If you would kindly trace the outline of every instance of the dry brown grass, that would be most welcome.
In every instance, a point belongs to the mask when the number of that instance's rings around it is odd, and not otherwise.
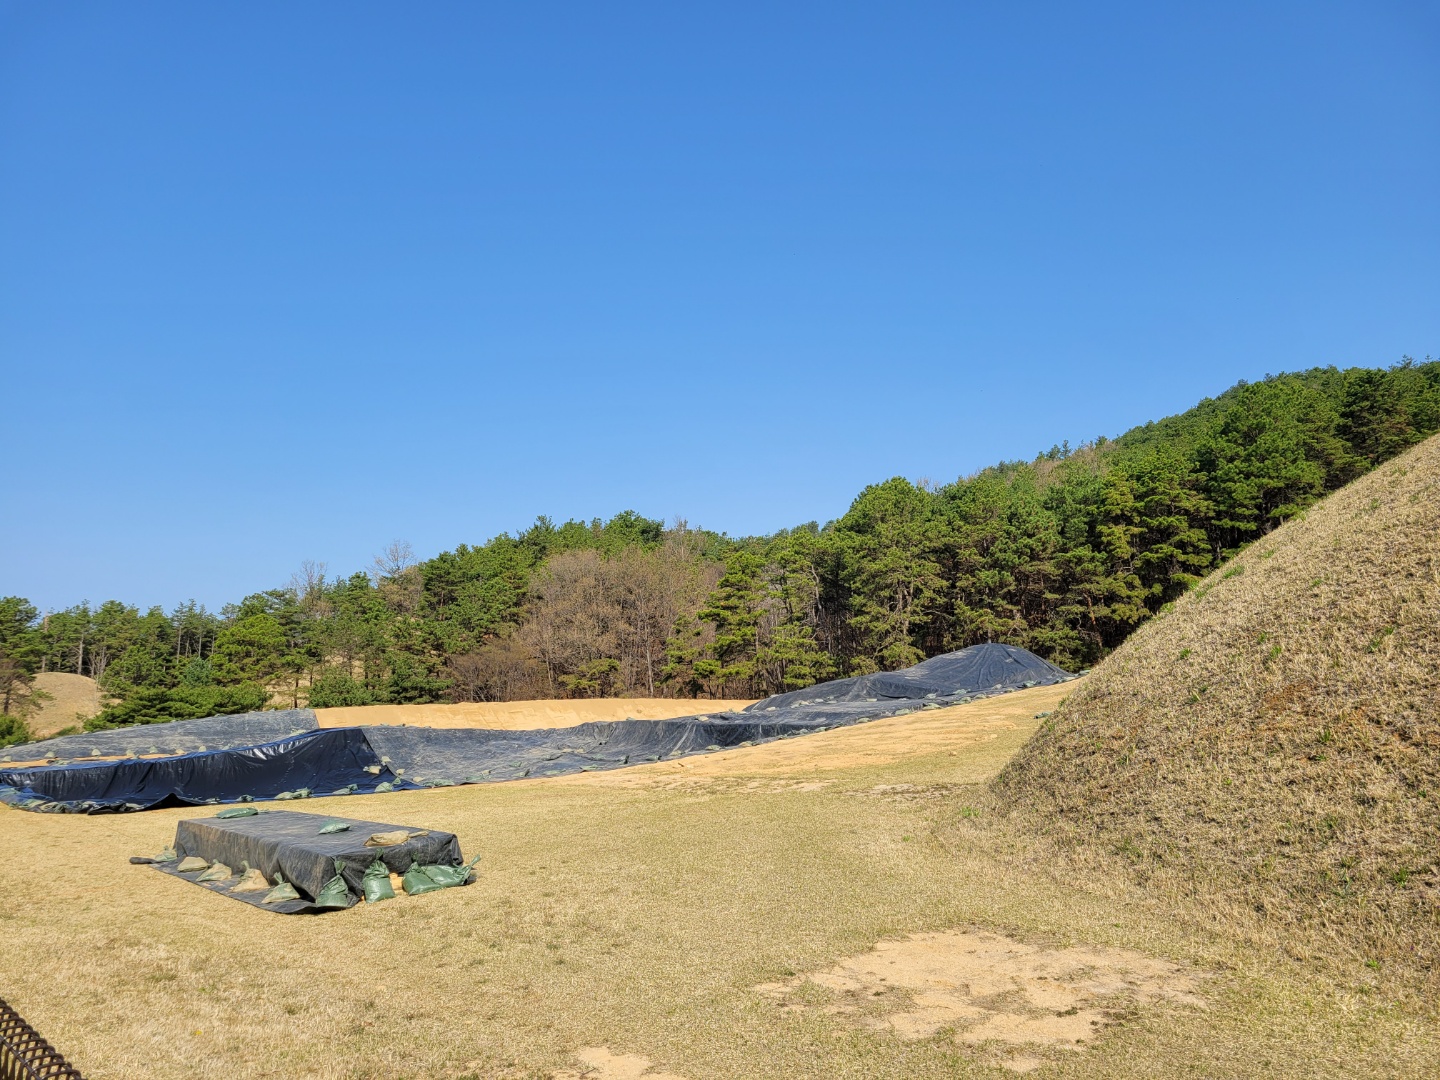
[[[93,679],[72,673],[44,672],[34,676],[33,688],[47,696],[25,721],[33,739],[37,740],[50,737],[68,728],[78,728],[85,720],[98,714],[102,707],[102,696],[97,683]]]
[[[743,708],[753,702],[741,700],[622,698],[595,698],[415,705],[380,705],[315,709],[319,727],[337,727],[375,725],[404,725],[446,728],[481,728],[511,730],[570,727],[593,721],[619,721],[627,719],[661,720]]]
[[[1040,1077],[1426,1076],[1440,1051],[1433,1025],[1348,983],[1340,984],[1218,933],[1180,925],[1127,890],[1058,873],[1049,855],[979,813],[987,783],[1030,735],[1063,689],[1039,688],[990,701],[706,757],[715,774],[688,778],[669,761],[605,774],[318,801],[305,809],[453,830],[482,865],[472,887],[311,918],[274,916],[124,860],[161,847],[191,810],[89,818],[0,812],[12,870],[0,878],[0,992],[95,1079],[546,1077],[558,1074],[703,1080],[725,1077],[903,1078],[1003,1077],[1014,1050],[1001,1040],[967,1046],[963,1031],[904,1032],[871,1019],[927,1009],[926,990],[907,983],[874,999],[875,1017],[821,980],[799,980],[785,1003],[756,988],[830,970],[887,942],[954,941],[948,932],[1002,934],[1038,956],[1081,948],[1112,959],[1120,949],[1154,958],[1163,970],[1200,973],[1204,1009],[1122,992],[1102,1002],[1108,1025],[1079,1052],[1043,1045],[1026,1052],[1042,1062]],[[1002,991],[975,1000],[993,1015],[1015,1016]],[[880,754],[873,733],[888,731],[897,748]]]
[[[1195,914],[1302,957],[1371,964],[1435,988],[1435,961],[1440,955],[1440,441],[1437,436],[1346,488],[1241,553],[1114,653],[1062,707],[998,779],[999,797],[1015,802],[1023,828],[1049,829],[1095,868],[1122,870],[1162,903],[1184,902]]]

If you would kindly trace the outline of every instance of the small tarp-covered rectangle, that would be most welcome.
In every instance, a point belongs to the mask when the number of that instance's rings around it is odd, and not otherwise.
[[[289,914],[317,911],[313,900],[335,873],[335,860],[342,862],[341,872],[353,902],[362,892],[362,875],[378,856],[391,873],[404,874],[413,864],[459,866],[463,863],[459,841],[453,833],[394,824],[285,811],[268,811],[231,819],[210,817],[184,820],[178,823],[174,845],[177,857],[173,862],[153,864],[162,872],[194,882],[201,871],[182,873],[177,869],[188,856],[224,864],[234,872],[228,880],[198,883],[214,891],[268,910]],[[264,904],[265,891],[235,892],[243,864],[260,871],[272,886],[278,873],[301,893],[300,899]],[[385,846],[365,846],[370,836],[401,831],[411,834],[401,843]],[[321,828],[338,822],[350,826],[346,831],[322,833]]]

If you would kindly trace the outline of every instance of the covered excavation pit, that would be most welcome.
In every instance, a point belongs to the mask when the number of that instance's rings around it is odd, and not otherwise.
[[[10,749],[11,767],[0,767],[0,800],[26,811],[90,813],[410,790],[602,770],[755,744],[1069,680],[1070,674],[1023,649],[1010,645],[984,644],[940,656],[906,669],[839,680],[767,698],[741,710],[670,719],[591,722],[572,727],[529,730],[441,729],[389,725],[319,729],[310,711],[211,718],[67,737]]]

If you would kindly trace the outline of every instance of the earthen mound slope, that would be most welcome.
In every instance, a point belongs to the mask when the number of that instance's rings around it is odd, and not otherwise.
[[[103,696],[97,683],[91,678],[79,674],[56,672],[44,672],[34,675],[33,688],[46,694],[40,705],[26,723],[34,739],[48,738],[63,730],[80,727],[84,721],[100,712]]]
[[[1244,551],[1132,637],[1079,686],[994,782],[1012,812],[1061,835],[1077,858],[1128,869],[1160,897],[1195,900],[1212,919],[1255,926],[1293,954],[1358,959],[1433,973],[1440,950],[1440,437],[1434,437],[1334,494]]]

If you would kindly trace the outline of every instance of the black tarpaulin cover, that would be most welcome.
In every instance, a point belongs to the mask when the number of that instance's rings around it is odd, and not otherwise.
[[[893,700],[929,700],[1051,684],[1071,678],[1070,674],[1024,649],[1004,644],[985,644],[937,656],[905,669],[831,681],[800,690],[775,695],[745,708],[747,714],[815,704],[879,702]]]
[[[0,783],[81,812],[106,809],[140,809],[248,800],[266,800],[301,788],[322,795],[362,782],[371,790],[382,780],[393,780],[370,746],[362,728],[325,729],[257,746],[155,759],[136,759],[0,770]]]
[[[255,746],[316,730],[318,726],[315,714],[311,709],[293,709],[227,715],[144,725],[59,737],[32,743],[0,748],[0,765],[6,762],[36,762],[51,759],[71,760],[80,758],[166,756]]]
[[[18,808],[50,812],[94,812],[252,799],[265,800],[302,788],[315,795],[398,789],[496,781],[606,769],[768,741],[1067,680],[1073,676],[1023,649],[988,643],[940,656],[905,670],[844,679],[768,698],[737,712],[716,712],[675,719],[587,723],[571,728],[513,731],[385,726],[321,730],[260,745],[184,755],[177,758],[0,769],[0,800]]]
[[[315,912],[314,898],[335,872],[335,860],[340,860],[344,879],[354,902],[362,893],[362,876],[377,857],[383,860],[388,870],[402,875],[414,863],[459,866],[464,862],[458,840],[453,833],[387,823],[269,809],[252,816],[222,821],[212,817],[183,820],[178,824],[174,844],[177,860],[153,866],[161,871],[264,909],[288,914]],[[264,904],[265,892],[233,892],[233,886],[239,882],[242,862],[261,871],[272,884],[279,873],[302,894],[301,899]],[[194,882],[199,872],[180,874],[176,868],[187,855],[227,865],[236,872],[227,882]],[[403,844],[386,847],[366,847],[365,842],[370,835],[400,830],[413,833]],[[324,835],[318,830],[337,819],[351,825],[347,831]]]

